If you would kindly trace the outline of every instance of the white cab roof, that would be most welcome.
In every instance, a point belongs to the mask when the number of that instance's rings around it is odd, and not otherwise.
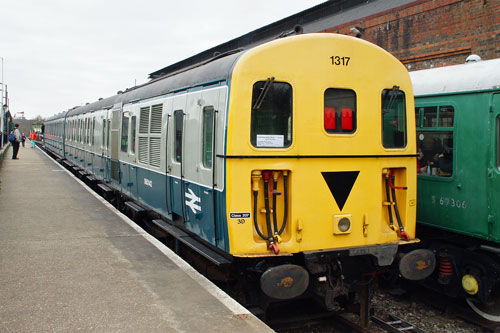
[[[415,96],[460,92],[496,89],[500,89],[500,58],[498,59],[481,61],[468,63],[459,65],[449,66],[411,72],[410,73]]]

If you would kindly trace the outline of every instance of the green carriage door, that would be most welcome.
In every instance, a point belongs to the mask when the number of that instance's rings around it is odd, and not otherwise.
[[[488,233],[491,240],[499,242],[500,240],[500,93],[492,94],[491,109],[491,131],[492,135],[490,147],[491,147],[490,154],[491,160],[488,167]]]

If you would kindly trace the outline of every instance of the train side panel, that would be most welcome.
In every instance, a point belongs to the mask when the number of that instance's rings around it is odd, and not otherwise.
[[[491,93],[470,94],[421,97],[416,99],[417,116],[421,121],[417,129],[417,147],[422,153],[418,181],[418,208],[417,219],[420,223],[439,227],[448,230],[486,239],[493,237],[488,221],[489,210],[486,190],[493,176],[493,169],[487,174],[491,150],[489,137],[491,136],[490,101]]]

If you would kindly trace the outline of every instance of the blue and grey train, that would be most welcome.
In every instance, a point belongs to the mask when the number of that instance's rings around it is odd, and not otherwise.
[[[238,267],[235,281],[250,280],[257,285],[259,296],[268,300],[283,300],[312,295],[321,298],[329,309],[341,307],[348,301],[358,302],[368,276],[394,263],[399,248],[415,242],[416,190],[416,154],[414,109],[411,80],[404,66],[394,57],[374,44],[355,38],[333,34],[307,34],[278,39],[249,49],[219,55],[209,60],[170,73],[111,97],[69,110],[46,120],[44,145],[46,149],[109,189],[130,207],[141,207],[157,215],[154,225],[218,266]]]

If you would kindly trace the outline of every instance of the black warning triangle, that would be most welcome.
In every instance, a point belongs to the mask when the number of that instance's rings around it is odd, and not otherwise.
[[[348,197],[359,174],[359,171],[347,171],[345,172],[322,172],[323,177],[325,180],[340,210],[342,210]]]

